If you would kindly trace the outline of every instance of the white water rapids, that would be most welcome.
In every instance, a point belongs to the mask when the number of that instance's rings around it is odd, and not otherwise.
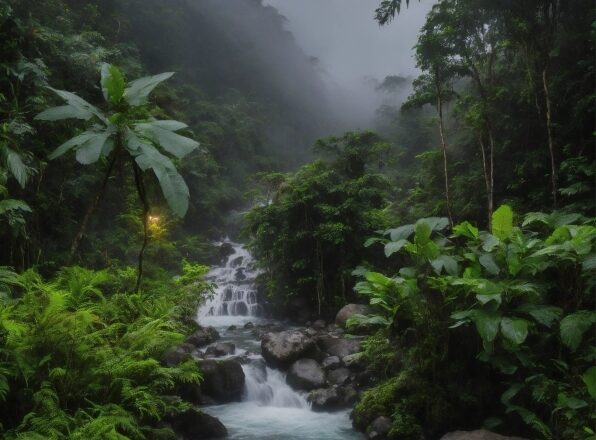
[[[361,435],[352,429],[348,411],[328,413],[311,411],[305,394],[294,390],[286,384],[285,375],[282,371],[267,367],[260,353],[260,343],[251,329],[243,326],[250,321],[253,325],[279,323],[262,318],[263,309],[258,300],[255,279],[258,274],[254,260],[250,254],[242,245],[230,242],[233,252],[223,266],[212,268],[207,277],[216,284],[215,295],[198,310],[198,321],[202,326],[214,326],[221,335],[221,341],[233,342],[236,347],[235,355],[247,355],[249,362],[242,365],[245,376],[245,386],[242,401],[202,408],[208,413],[219,418],[228,430],[230,439],[261,440],[328,440],[363,439]]]

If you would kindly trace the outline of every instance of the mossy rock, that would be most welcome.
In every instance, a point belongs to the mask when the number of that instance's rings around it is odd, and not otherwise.
[[[361,399],[355,407],[352,413],[354,427],[364,432],[368,426],[379,416],[391,416],[395,403],[398,399],[399,391],[407,384],[405,373],[390,379],[364,392]]]

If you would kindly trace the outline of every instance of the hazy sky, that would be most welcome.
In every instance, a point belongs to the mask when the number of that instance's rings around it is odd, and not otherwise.
[[[366,77],[381,79],[388,75],[415,75],[416,71],[412,48],[416,41],[418,32],[424,21],[425,16],[434,0],[411,1],[408,9],[403,9],[400,15],[389,25],[380,28],[373,18],[374,12],[381,0],[264,0],[265,4],[273,5],[287,20],[287,29],[293,33],[298,43],[308,55],[319,58],[321,68],[329,74],[331,80],[343,85],[351,84]]]

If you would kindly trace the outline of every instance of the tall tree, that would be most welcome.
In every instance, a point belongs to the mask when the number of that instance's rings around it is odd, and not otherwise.
[[[94,106],[73,93],[54,89],[50,89],[65,101],[67,105],[51,108],[37,115],[37,120],[54,121],[68,119],[80,119],[88,122],[88,129],[62,144],[50,155],[50,159],[55,159],[72,150],[76,150],[76,160],[83,165],[93,164],[103,159],[107,164],[103,180],[85,215],[71,247],[71,258],[75,255],[90,220],[104,194],[115,163],[120,160],[130,164],[133,172],[138,195],[143,207],[142,221],[144,232],[143,244],[139,253],[136,290],[139,291],[143,270],[143,259],[148,240],[149,203],[147,197],[143,172],[151,169],[158,180],[164,196],[174,214],[183,218],[188,208],[189,190],[172,161],[159,151],[159,147],[180,160],[196,149],[200,143],[174,132],[188,127],[185,123],[171,120],[155,120],[150,115],[147,101],[150,94],[160,83],[170,78],[174,73],[165,73],[135,80],[127,84],[120,70],[115,66],[104,64],[101,70],[101,88],[110,112],[105,114]]]
[[[451,225],[453,225],[452,203],[450,193],[448,157],[445,123],[444,107],[455,95],[453,88],[453,82],[458,74],[458,65],[454,63],[450,48],[444,43],[449,37],[448,33],[454,32],[453,28],[444,29],[436,26],[434,22],[429,19],[421,30],[416,47],[416,54],[417,66],[425,73],[419,76],[413,83],[414,91],[402,108],[407,109],[414,106],[418,107],[428,104],[432,105],[436,110],[438,118],[438,128],[443,158],[443,175],[447,214]]]

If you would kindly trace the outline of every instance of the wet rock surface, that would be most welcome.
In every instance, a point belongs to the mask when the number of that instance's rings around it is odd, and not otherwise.
[[[203,327],[196,331],[187,338],[185,342],[199,348],[203,347],[210,344],[214,342],[220,338],[220,336],[216,329],[212,327]]]
[[[315,360],[306,358],[308,359],[300,359],[292,364],[288,371],[286,380],[289,385],[296,389],[303,390],[310,390],[322,387],[325,383],[325,374],[323,370]]]
[[[339,310],[336,316],[335,321],[336,325],[341,327],[345,327],[348,319],[355,315],[368,315],[372,312],[368,305],[358,304],[347,304]]]
[[[473,431],[457,431],[444,435],[440,440],[527,440],[519,437],[509,437],[494,433],[489,431],[483,430],[475,430]]]
[[[211,398],[218,403],[222,403],[240,400],[243,391],[245,380],[245,376],[240,363],[235,360],[204,360],[199,362],[199,368],[203,376],[203,380],[201,384],[201,393]]]
[[[190,409],[182,413],[173,416],[170,422],[173,429],[180,439],[185,440],[203,440],[224,438],[228,435],[226,427],[218,419],[203,412],[194,409]]]
[[[299,331],[293,330],[275,333],[271,332],[263,335],[261,343],[262,354],[269,365],[276,367],[286,367],[305,355],[313,348],[315,344],[313,339]]]

